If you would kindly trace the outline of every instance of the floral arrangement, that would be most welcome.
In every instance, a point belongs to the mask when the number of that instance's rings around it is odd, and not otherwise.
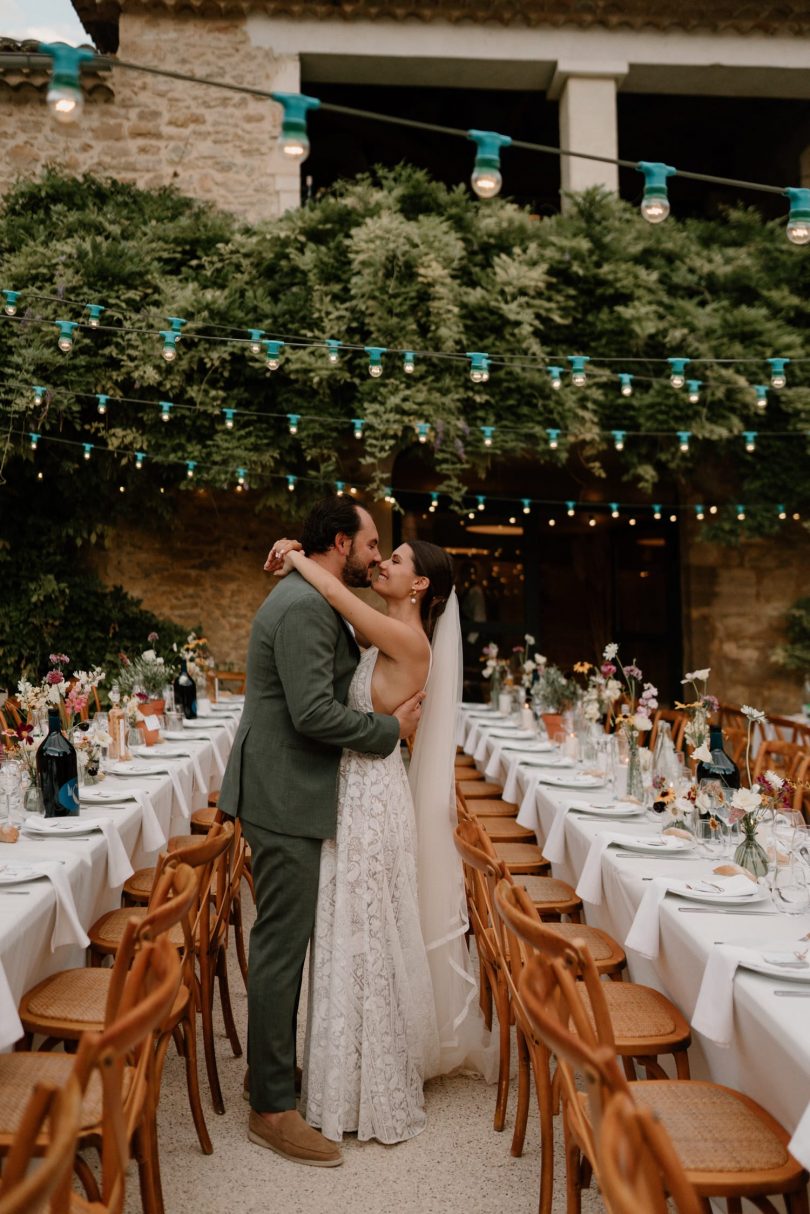
[[[675,707],[686,712],[689,719],[684,732],[684,739],[692,749],[692,758],[699,762],[711,762],[711,752],[708,745],[709,739],[709,718],[719,710],[719,700],[707,692],[707,685],[710,673],[710,668],[700,670],[686,673],[681,682],[682,686],[692,685],[695,697],[694,701],[687,703],[676,702]]]
[[[484,662],[482,673],[483,678],[489,679],[493,677],[500,678],[510,669],[510,660],[499,657],[499,648],[496,643],[491,642],[482,650],[482,659]]]
[[[166,662],[165,658],[158,654],[154,646],[160,636],[155,632],[150,632],[147,638],[151,646],[137,657],[130,659],[126,653],[119,653],[119,669],[116,676],[116,683],[123,696],[137,694],[143,702],[149,699],[161,698],[167,683],[171,683],[176,672],[176,668]]]
[[[567,678],[559,667],[544,661],[537,671],[537,678],[533,688],[532,695],[541,712],[552,713],[561,713],[573,708],[581,691],[575,681]]]
[[[611,642],[604,648],[601,674],[607,680],[615,680],[623,693],[627,696],[629,711],[627,715],[621,717],[617,723],[619,727],[639,733],[649,730],[652,725],[652,715],[658,707],[658,690],[652,683],[644,681],[642,670],[634,663],[623,665],[618,660],[618,644]]]
[[[529,657],[530,647],[535,646],[535,638],[527,633],[524,637],[524,645],[515,647],[512,653],[519,655],[517,659],[517,676],[521,686],[530,691],[537,675],[542,673],[547,664],[547,660],[545,656],[535,652],[533,658]]]
[[[69,677],[64,670],[70,660],[67,654],[52,653],[48,656],[51,668],[39,684],[34,684],[27,680],[19,680],[18,685],[18,699],[21,707],[29,716],[49,709],[58,708],[66,726],[70,726],[74,720],[82,715],[88,707],[91,694],[107,676],[99,666],[87,671],[74,671]]]
[[[34,739],[33,734],[34,726],[30,723],[24,723],[3,731],[4,748],[9,757],[21,760],[24,764],[31,782],[36,780],[36,754],[41,738]]]
[[[585,660],[574,664],[574,674],[584,675],[586,680],[582,701],[583,716],[588,723],[595,724],[604,716],[610,717],[613,711],[613,706],[622,694],[622,686],[614,676],[616,667],[606,662],[600,669]]]
[[[768,866],[767,856],[756,838],[757,828],[762,821],[777,811],[791,808],[791,790],[788,782],[772,770],[767,770],[755,784],[751,779],[750,760],[752,732],[754,724],[763,724],[766,720],[765,713],[748,705],[742,705],[741,710],[748,722],[746,752],[745,758],[749,787],[735,790],[732,797],[729,823],[740,823],[744,838],[735,855],[735,860],[758,876],[766,874]]]
[[[177,654],[186,660],[188,673],[194,678],[204,677],[207,670],[215,668],[215,662],[208,649],[208,643],[206,637],[198,637],[194,631],[188,634],[185,644],[178,651],[176,645],[172,647]]]

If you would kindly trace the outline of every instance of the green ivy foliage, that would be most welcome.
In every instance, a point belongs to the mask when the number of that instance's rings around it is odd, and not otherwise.
[[[810,677],[810,597],[802,597],[795,602],[787,613],[786,624],[787,643],[778,649],[775,656],[778,663],[787,668],[801,672],[805,678]]]
[[[619,465],[628,494],[674,485],[682,500],[722,503],[712,525],[713,538],[739,538],[734,505],[746,502],[746,534],[767,534],[779,527],[774,504],[805,513],[810,504],[806,438],[810,425],[810,363],[804,363],[810,252],[790,246],[780,225],[765,224],[756,212],[738,209],[722,219],[645,224],[635,208],[594,191],[573,199],[565,214],[539,219],[505,200],[477,201],[462,187],[448,189],[417,169],[402,167],[345,182],[307,206],[256,227],[167,189],[145,191],[116,181],[47,175],[12,188],[0,207],[1,286],[23,291],[18,319],[0,321],[2,455],[0,461],[0,652],[36,662],[37,644],[15,640],[25,621],[7,624],[10,595],[35,617],[69,610],[61,588],[112,528],[149,513],[159,526],[170,525],[175,491],[186,489],[184,461],[197,461],[196,482],[233,489],[237,467],[246,467],[259,505],[286,499],[286,474],[325,482],[352,478],[360,456],[362,479],[381,492],[396,456],[415,442],[415,423],[432,423],[431,441],[422,448],[426,486],[459,498],[494,462],[528,456],[536,461],[539,485],[547,463],[567,466],[576,478],[606,476],[606,430],[648,431],[628,438]],[[386,355],[384,377],[371,380],[362,348],[329,365],[325,349],[295,347],[298,338],[452,353],[481,349],[494,359],[489,383],[473,385],[464,359],[420,359],[407,377],[396,355]],[[626,400],[593,362],[585,387],[552,390],[544,364],[574,353],[619,360],[602,367],[635,373],[634,395]],[[670,387],[664,368],[648,361],[674,355],[728,359],[722,365],[689,368],[704,383],[698,405]],[[246,335],[247,326],[287,340],[280,369],[272,375],[249,349],[216,338]],[[79,330],[69,355],[57,350],[54,319],[81,319],[89,301],[107,305],[100,331]],[[767,383],[767,356],[791,357],[786,390],[770,393],[766,414],[756,411],[752,383]],[[158,334],[171,314],[189,319],[175,364],[164,363]],[[81,450],[52,440],[87,441],[122,452],[82,461]],[[93,393],[136,398],[145,404],[111,404],[99,416]],[[691,451],[681,454],[671,432],[691,430]],[[237,414],[233,431],[222,425],[225,406],[261,415]],[[758,430],[757,451],[745,455],[742,431]],[[562,429],[559,451],[549,452],[545,427]],[[362,445],[351,437],[354,416],[367,422]],[[496,426],[492,450],[483,448],[481,425]],[[159,399],[176,403],[169,423],[160,421]],[[285,414],[302,414],[298,436],[289,435]],[[43,406],[33,406],[33,384],[49,388]],[[148,453],[139,473],[128,451]],[[32,430],[44,437],[34,453],[26,436]],[[603,495],[622,498],[622,483]]]

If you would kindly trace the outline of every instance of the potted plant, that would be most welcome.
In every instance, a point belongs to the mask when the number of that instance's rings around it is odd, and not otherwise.
[[[167,684],[172,682],[175,674],[175,668],[167,663],[152,646],[137,657],[131,659],[124,653],[119,654],[120,667],[116,679],[117,687],[123,696],[137,696],[143,716],[162,715],[165,710],[164,690]],[[158,634],[152,631],[147,639],[153,647],[158,638]]]
[[[537,663],[537,675],[532,692],[534,704],[545,725],[549,737],[553,737],[563,729],[563,714],[571,710],[577,701],[579,690],[574,682],[566,678],[561,668],[544,660]]]

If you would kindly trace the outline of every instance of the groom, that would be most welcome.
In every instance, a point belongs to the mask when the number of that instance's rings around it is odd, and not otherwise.
[[[417,728],[422,696],[419,692],[390,716],[349,710],[344,703],[360,654],[348,626],[315,589],[294,571],[282,580],[260,607],[253,622],[247,661],[247,690],[243,713],[220,792],[219,808],[240,818],[251,852],[258,915],[250,936],[248,1052],[250,1075],[250,1140],[299,1163],[335,1167],[343,1161],[339,1149],[303,1120],[296,1109],[295,1082],[296,1019],[305,955],[314,924],[322,839],[335,836],[338,766],[343,748],[386,756]],[[381,561],[377,531],[369,513],[350,499],[339,496],[321,501],[309,514],[300,537],[305,553],[352,587],[369,587],[371,570]]]

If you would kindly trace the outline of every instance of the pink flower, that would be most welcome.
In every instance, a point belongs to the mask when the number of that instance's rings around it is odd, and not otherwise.
[[[617,669],[615,665],[609,662],[607,662],[602,664],[601,669],[601,673],[606,679],[614,675],[615,675]]]
[[[50,663],[55,666],[59,666],[68,665],[70,660],[68,655],[63,654],[53,653],[49,655]]]
[[[71,714],[79,714],[87,707],[89,700],[88,696],[71,691],[68,696],[66,702],[66,707]]]
[[[136,698],[142,703],[147,702],[150,697],[145,693],[140,691],[135,693]]]
[[[633,678],[639,680],[643,677],[642,672],[636,665],[632,664],[623,668],[624,675],[628,678]]]
[[[63,682],[63,676],[61,672],[57,670],[55,670],[48,673],[45,680],[48,685],[55,686]]]
[[[148,634],[147,638],[148,642],[152,643],[156,642],[159,638],[159,633],[153,631]]]
[[[739,822],[745,815],[742,809],[736,808],[732,808],[729,813],[728,818],[729,823],[732,824]]]

